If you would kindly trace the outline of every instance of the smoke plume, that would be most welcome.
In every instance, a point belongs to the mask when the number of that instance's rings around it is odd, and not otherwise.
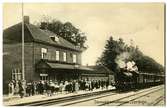
[[[137,67],[135,62],[131,60],[130,59],[131,56],[130,53],[126,52],[124,52],[122,53],[116,57],[115,61],[117,64],[119,68],[129,71],[134,72],[134,71],[137,72],[138,71],[138,67]]]
[[[131,55],[127,52],[124,52],[122,53],[116,57],[115,61],[117,64],[119,68],[125,68],[126,67],[126,63],[128,60],[130,56]]]

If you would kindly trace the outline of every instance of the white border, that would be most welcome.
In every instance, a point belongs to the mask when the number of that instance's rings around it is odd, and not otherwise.
[[[43,3],[52,2],[63,2],[61,3],[65,2],[63,3],[75,2],[82,3],[87,2],[91,3],[89,2],[114,2],[112,3],[121,2],[134,2],[138,3],[143,2],[165,2],[165,0],[2,0],[2,3],[7,2],[23,2],[21,1],[29,3],[28,2],[30,3],[31,2],[45,2]]]
[[[3,28],[2,30],[3,26],[2,28],[3,24],[3,21],[2,23],[3,19],[2,18],[3,12],[2,7],[3,9],[3,3],[14,3],[19,2],[19,3],[23,2],[30,3],[35,3],[39,2],[46,3],[50,2],[59,3],[75,3],[73,2],[77,3],[75,2],[80,3],[144,3],[153,2],[157,3],[158,2],[162,2],[167,3],[165,0],[3,0],[1,1],[0,2],[0,17],[1,15],[0,20],[0,35],[1,33],[0,42],[0,55],[1,53],[0,60],[0,74],[1,72],[0,78],[1,82],[0,80],[0,98],[1,96],[0,101],[1,99],[0,103],[0,107],[5,107],[3,106],[3,102],[2,98],[3,100],[2,89],[3,89],[2,86],[2,77],[3,73],[2,68],[3,67],[2,62],[3,59],[1,58],[3,57],[2,52],[3,50],[2,41],[3,43],[2,38],[2,34]],[[165,30],[166,28],[165,35],[166,37],[166,31],[167,31],[166,26],[166,18],[165,19]],[[165,48],[166,51],[165,52],[166,55],[167,47],[166,45]],[[166,60],[167,60],[165,56],[165,66],[166,64]],[[144,108],[146,107],[141,107]],[[166,10],[165,13],[166,14]],[[166,17],[166,15],[164,16]],[[167,41],[166,39],[165,41]],[[97,108],[96,106],[95,108]],[[167,79],[166,80],[167,82]],[[167,101],[166,102],[167,104]]]

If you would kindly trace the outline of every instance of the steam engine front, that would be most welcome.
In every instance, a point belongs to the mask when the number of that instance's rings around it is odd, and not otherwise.
[[[144,88],[152,86],[159,85],[164,83],[165,79],[164,75],[160,75],[160,73],[155,74],[151,73],[144,72],[140,71],[138,71],[138,68],[134,65],[132,65],[131,68],[126,67],[122,68],[120,68],[120,71],[115,74],[115,85],[116,89],[124,91],[124,90],[128,90],[137,89]]]

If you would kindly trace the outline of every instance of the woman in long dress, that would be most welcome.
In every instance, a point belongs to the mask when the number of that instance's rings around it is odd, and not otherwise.
[[[8,84],[9,90],[9,97],[12,97],[14,94],[14,86],[13,82],[11,82]]]
[[[59,86],[59,90],[61,94],[63,91],[63,86],[64,88],[63,81],[61,81]]]
[[[76,81],[75,86],[75,92],[77,93],[79,90],[79,85],[78,81]]]

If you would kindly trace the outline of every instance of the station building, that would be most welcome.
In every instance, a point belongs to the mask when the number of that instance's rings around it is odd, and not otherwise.
[[[82,74],[82,78],[84,79],[93,80],[101,80],[105,81],[109,80],[109,82],[110,84],[115,82],[114,76],[114,72],[107,68],[106,66],[102,65],[93,65],[91,66],[87,66],[88,68],[93,70],[93,72],[86,71]]]
[[[37,27],[29,22],[29,18],[28,16],[24,16],[24,68],[24,72],[22,72],[22,22],[5,29],[3,32],[3,86],[4,94],[8,89],[8,85],[9,81],[14,80],[26,80],[26,82],[42,80],[54,80],[58,81],[78,79],[83,79],[85,74],[94,74],[94,69],[84,66],[81,65],[81,56],[82,52],[87,48],[82,48],[78,46],[76,46],[64,39],[51,32],[46,30],[42,30]]]

